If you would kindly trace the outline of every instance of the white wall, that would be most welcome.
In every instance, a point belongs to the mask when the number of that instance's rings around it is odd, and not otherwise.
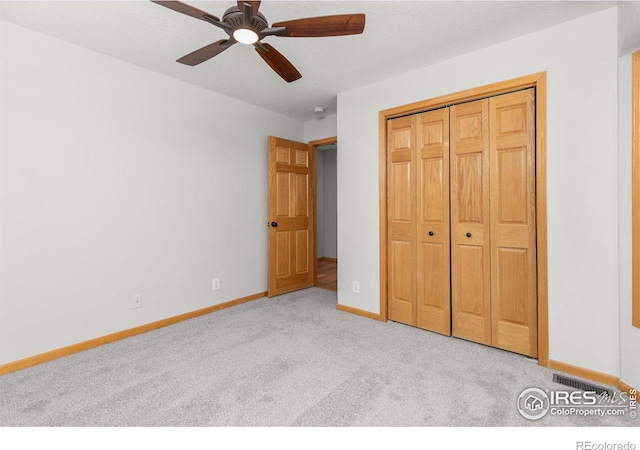
[[[619,155],[618,162],[619,204],[619,285],[620,304],[619,306],[620,322],[620,379],[630,385],[636,387],[640,386],[640,328],[634,327],[631,320],[632,302],[632,176],[631,168],[632,164],[632,93],[631,85],[632,59],[630,53],[619,58]]]
[[[618,43],[619,55],[630,53],[637,49],[640,44],[640,1],[635,0],[633,1],[622,1],[618,2]]]
[[[154,321],[267,290],[266,158],[267,136],[271,134],[295,140],[304,139],[304,123],[181,82],[1,21],[0,30],[0,364]],[[133,294],[143,294],[142,309],[131,309]],[[212,292],[212,277],[221,277],[221,290]]]
[[[338,154],[338,257],[340,261],[338,303],[376,313],[379,312],[379,226],[378,149],[378,112],[385,109],[525,75],[546,71],[548,77],[547,150],[549,334],[551,359],[615,375],[619,375],[618,296],[617,67],[617,9],[606,10],[381,82],[338,95],[338,136],[340,147]],[[349,288],[352,280],[360,280],[361,294],[353,294]]]
[[[337,114],[327,114],[329,115],[322,116],[309,120],[304,123],[304,138],[305,142],[333,137],[337,135]]]

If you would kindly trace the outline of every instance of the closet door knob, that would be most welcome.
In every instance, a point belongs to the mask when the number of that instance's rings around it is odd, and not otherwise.
[[[429,236],[433,236],[434,234],[434,232],[432,231],[430,231],[428,232]]]
[[[274,221],[272,222],[271,223],[271,227],[277,227],[278,225],[278,223]]]
[[[469,238],[473,235],[469,232],[467,232],[466,235],[467,238]]]

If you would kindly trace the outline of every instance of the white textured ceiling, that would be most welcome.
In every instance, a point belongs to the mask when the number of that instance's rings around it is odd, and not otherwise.
[[[294,38],[272,37],[264,39],[287,57],[304,77],[288,85],[266,65],[251,46],[236,45],[212,59],[194,67],[177,64],[175,60],[205,45],[226,37],[223,31],[207,23],[173,11],[148,1],[0,1],[0,18],[174,78],[266,108],[300,120],[314,119],[313,106],[323,106],[328,114],[336,112],[336,94],[462,54],[616,5],[610,1],[502,1],[496,2],[474,1],[263,1],[260,10],[270,23],[298,18],[347,13],[366,13],[366,25],[363,35],[322,38]],[[186,1],[192,5],[219,17],[235,1]]]

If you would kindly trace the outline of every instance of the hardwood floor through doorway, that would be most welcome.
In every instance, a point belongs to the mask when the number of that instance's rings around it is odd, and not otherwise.
[[[317,269],[317,281],[316,286],[328,290],[337,291],[337,260],[333,258],[321,257],[323,258],[318,258]]]

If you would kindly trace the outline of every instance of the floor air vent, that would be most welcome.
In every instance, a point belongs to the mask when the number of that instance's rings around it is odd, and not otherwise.
[[[605,392],[607,396],[612,397],[614,392],[610,389],[588,383],[575,379],[557,374],[553,374],[553,381],[560,384],[588,392],[596,392],[596,394],[600,396]]]

